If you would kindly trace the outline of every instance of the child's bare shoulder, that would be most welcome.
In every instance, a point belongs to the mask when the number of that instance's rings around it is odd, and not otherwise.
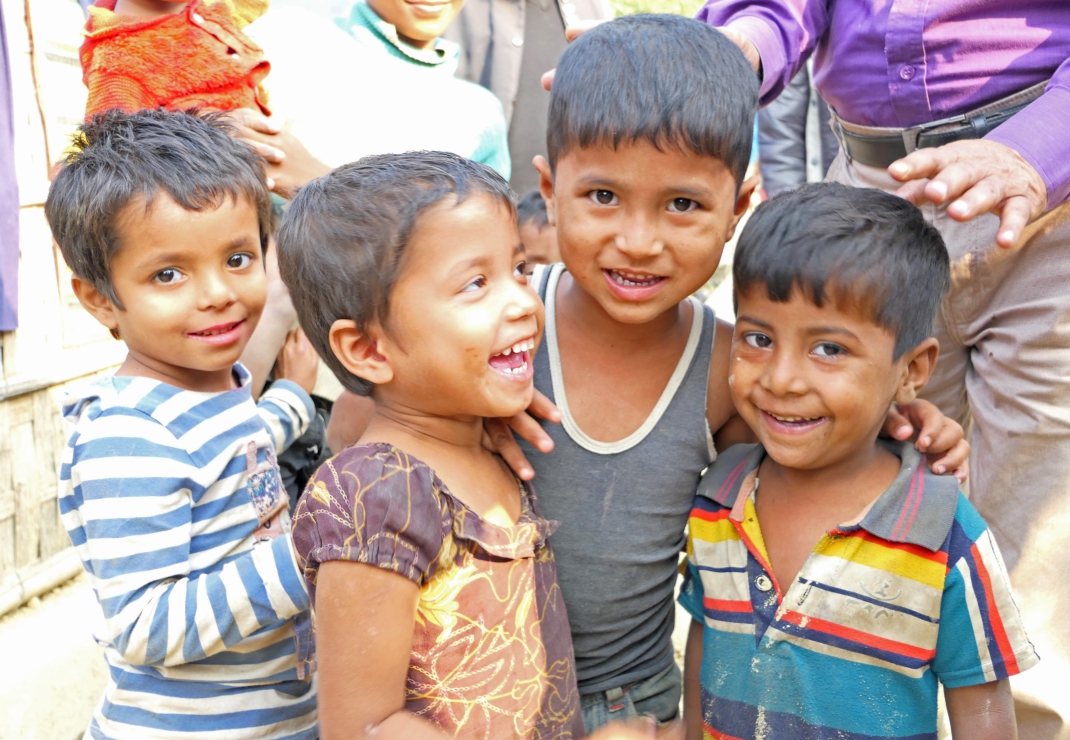
[[[707,419],[711,432],[715,437],[718,449],[724,448],[725,444],[753,441],[751,433],[744,431],[745,425],[741,427],[738,434],[733,434],[735,425],[742,424],[733,404],[729,388],[730,362],[731,348],[734,329],[733,324],[717,318],[709,373],[707,393]],[[728,441],[727,436],[733,437]]]

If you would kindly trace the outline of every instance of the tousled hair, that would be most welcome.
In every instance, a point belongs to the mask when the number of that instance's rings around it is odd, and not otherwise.
[[[549,224],[546,202],[537,188],[528,191],[517,200],[517,221],[518,227],[532,220],[536,227],[540,230]]]
[[[740,50],[720,32],[705,23],[675,15],[643,14],[618,18],[586,31],[563,52],[552,87],[547,134],[550,167],[572,149],[608,145],[614,148],[644,140],[661,150],[674,146],[684,151],[721,160],[735,176],[738,187],[742,183],[749,162],[759,87],[755,73]]]
[[[841,307],[858,310],[896,336],[894,360],[932,335],[936,313],[950,284],[949,258],[942,238],[936,228],[926,222],[918,208],[898,197],[873,188],[859,188],[831,183],[810,184],[776,196],[757,207],[740,236],[734,257],[733,274],[736,296],[764,287],[770,300],[786,303],[796,290],[819,307],[831,300]]]
[[[347,370],[331,349],[329,331],[336,320],[353,320],[363,332],[371,322],[387,322],[389,299],[407,246],[423,213],[450,198],[456,206],[475,193],[487,193],[515,214],[515,196],[504,179],[487,166],[441,151],[366,156],[305,185],[288,208],[277,236],[280,271],[289,291],[301,325],[318,353],[347,389],[362,396],[371,395],[373,384]]]
[[[71,272],[88,283],[122,309],[111,281],[110,266],[112,258],[122,246],[116,225],[117,216],[133,201],[140,198],[148,210],[159,193],[164,192],[185,209],[195,211],[218,208],[225,199],[247,198],[258,214],[261,248],[265,251],[275,222],[262,158],[247,144],[235,138],[223,113],[148,111],[132,113],[113,110],[97,115],[79,127],[69,151],[50,188],[45,205],[45,213],[55,239]]]

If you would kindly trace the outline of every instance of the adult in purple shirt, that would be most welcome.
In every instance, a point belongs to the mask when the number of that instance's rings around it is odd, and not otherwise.
[[[1070,555],[1066,537],[1070,522],[1070,203],[1070,2],[1063,0],[710,0],[696,17],[720,28],[737,43],[762,77],[762,103],[773,100],[812,54],[817,88],[834,111],[834,124],[844,148],[827,177],[836,181],[894,191],[918,204],[943,233],[952,262],[953,284],[936,324],[942,354],[928,397],[961,422],[973,418],[972,499],[991,526],[1007,561],[1026,629],[1042,658],[1039,668],[1012,681],[1021,738],[1070,740]]]

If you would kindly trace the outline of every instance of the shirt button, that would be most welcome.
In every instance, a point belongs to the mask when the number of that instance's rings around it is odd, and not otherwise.
[[[190,15],[190,17],[193,22],[198,25],[202,25],[205,22],[203,16],[195,12]]]
[[[512,38],[512,44],[516,47],[520,47],[523,45],[524,41],[523,37],[518,35]]]
[[[915,73],[915,68],[909,65],[905,65],[900,70],[900,77],[904,80],[910,81]]]
[[[761,574],[755,580],[755,585],[760,592],[768,592],[772,590],[773,584],[770,578],[764,574]]]

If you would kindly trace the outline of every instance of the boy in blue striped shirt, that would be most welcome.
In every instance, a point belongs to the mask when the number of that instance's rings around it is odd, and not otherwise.
[[[279,380],[255,405],[249,390],[250,375],[238,361],[267,300],[263,258],[273,221],[262,161],[248,146],[231,137],[218,117],[158,111],[124,114],[113,111],[85,124],[49,193],[45,214],[73,276],[73,289],[84,307],[128,346],[128,357],[115,375],[96,381],[66,404],[63,412],[76,427],[64,452],[59,494],[62,517],[102,608],[105,624],[97,636],[110,668],[109,682],[85,738],[317,738],[315,681],[299,673],[294,645],[308,619],[309,602],[289,534],[287,502],[274,457],[306,429],[314,409],[310,397],[294,383]]]

